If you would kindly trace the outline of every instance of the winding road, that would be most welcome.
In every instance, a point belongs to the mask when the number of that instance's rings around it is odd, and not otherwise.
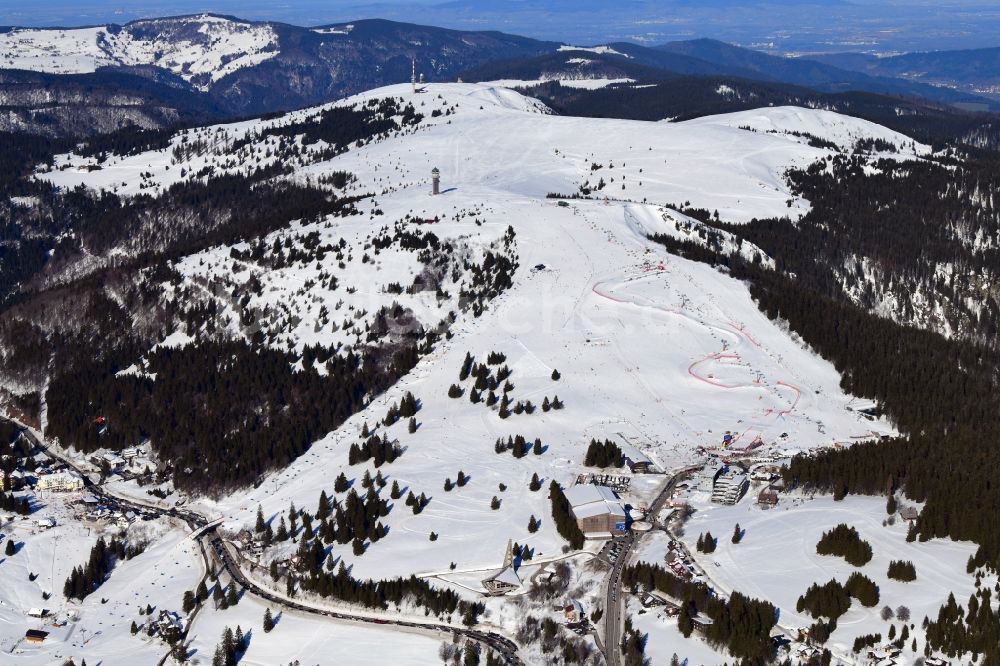
[[[495,632],[431,622],[419,622],[387,616],[383,618],[340,610],[336,611],[309,606],[286,599],[260,587],[247,576],[226,547],[217,529],[219,521],[211,521],[205,516],[190,509],[166,508],[116,496],[107,492],[71,460],[49,446],[31,430],[17,420],[0,417],[0,420],[17,425],[26,437],[49,456],[71,467],[83,477],[85,487],[94,495],[116,505],[137,511],[176,518],[188,524],[194,538],[200,541],[208,570],[208,553],[218,562],[226,573],[249,593],[280,608],[308,614],[351,625],[377,626],[389,630],[412,632],[417,631],[447,639],[456,634],[484,645],[495,651],[511,666],[526,666],[519,655],[518,647],[512,640]]]

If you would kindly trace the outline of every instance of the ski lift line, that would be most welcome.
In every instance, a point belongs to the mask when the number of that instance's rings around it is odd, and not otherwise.
[[[776,385],[783,386],[792,390],[795,391],[796,395],[795,399],[792,404],[788,409],[780,411],[778,414],[779,418],[783,418],[795,409],[801,397],[801,391],[798,387],[780,380],[776,381]]]

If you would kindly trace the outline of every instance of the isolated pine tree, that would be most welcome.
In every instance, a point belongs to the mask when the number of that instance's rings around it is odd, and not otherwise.
[[[239,599],[234,581],[230,583],[227,589],[226,598],[227,604],[230,606],[234,606],[238,604]]]
[[[270,608],[267,608],[264,613],[262,627],[265,633],[272,631],[275,625],[271,612]]]

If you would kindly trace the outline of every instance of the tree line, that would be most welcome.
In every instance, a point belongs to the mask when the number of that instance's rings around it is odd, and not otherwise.
[[[703,615],[712,621],[705,630],[705,638],[714,647],[727,649],[731,655],[745,664],[762,665],[772,663],[774,650],[770,634],[778,619],[777,609],[770,603],[748,597],[738,592],[733,592],[727,600],[717,596],[703,584],[684,580],[658,565],[643,562],[624,568],[622,575],[623,584],[635,590],[641,586],[649,590],[658,590],[679,601],[681,608],[677,626],[686,637],[694,630],[692,618]]]

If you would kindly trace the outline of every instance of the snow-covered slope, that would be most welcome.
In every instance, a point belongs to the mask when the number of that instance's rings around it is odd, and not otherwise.
[[[741,128],[756,132],[788,135],[793,139],[800,135],[817,137],[836,144],[841,150],[848,151],[860,140],[882,141],[895,145],[904,155],[928,155],[931,151],[929,146],[916,142],[909,137],[872,122],[825,110],[784,106],[751,110],[698,118],[684,123],[690,126],[721,126]]]
[[[512,79],[500,79],[488,82],[488,85],[492,85],[510,88],[521,88],[534,86],[550,82],[556,82],[565,87],[589,90],[595,90],[618,84],[634,83],[634,79],[628,78],[570,78],[563,74],[555,74],[550,76],[543,75],[541,78],[532,80]]]
[[[532,473],[567,484],[580,472],[583,449],[592,437],[626,438],[666,469],[693,460],[697,446],[715,446],[728,429],[748,443],[757,437],[774,449],[804,449],[892,430],[887,424],[862,419],[842,392],[836,371],[759,312],[745,286],[705,265],[673,257],[645,237],[653,232],[694,239],[699,225],[664,204],[674,202],[719,211],[722,218],[738,221],[785,214],[806,211],[809,202],[793,199],[781,175],[788,166],[804,166],[830,152],[779,135],[741,130],[726,122],[652,123],[555,117],[518,93],[481,84],[431,85],[416,95],[405,85],[374,91],[342,102],[349,105],[389,95],[412,103],[427,116],[414,132],[369,143],[327,161],[304,159],[290,178],[313,181],[332,170],[356,174],[347,191],[376,193],[375,199],[362,203],[363,218],[315,222],[267,237],[265,247],[314,231],[323,243],[345,242],[356,248],[373,229],[405,218],[438,220],[430,228],[440,239],[484,248],[513,227],[520,264],[513,287],[479,318],[460,317],[447,340],[392,391],[315,445],[305,456],[255,489],[207,506],[235,527],[250,521],[259,502],[269,516],[295,506],[311,506],[341,470],[357,480],[365,467],[347,465],[347,452],[365,422],[373,427],[404,391],[412,391],[423,404],[415,434],[398,424],[386,430],[407,452],[382,472],[402,486],[434,498],[419,516],[402,506],[386,518],[391,546],[376,543],[364,557],[353,557],[349,547],[334,547],[363,576],[447,571],[450,561],[466,572],[496,566],[507,538],[530,542],[540,556],[557,553],[561,542],[549,522],[546,494],[526,488]],[[387,293],[379,287],[407,276],[407,259],[386,255],[370,266],[339,269],[329,262],[272,272],[251,266],[263,286],[260,306],[290,303],[302,319],[293,338],[307,344],[337,342],[340,334],[317,327],[322,308],[370,312],[395,299],[432,319],[441,315],[432,301]],[[262,133],[289,118],[208,128],[205,135],[225,134],[219,149],[171,166],[171,149],[116,160],[94,173],[83,159],[67,158],[60,169],[45,176],[66,187],[81,182],[134,192],[141,172],[159,188],[225,155],[228,140]],[[505,353],[512,372],[512,399],[539,403],[558,394],[566,409],[501,418],[485,405],[447,396],[468,351],[482,361],[491,350]],[[232,248],[222,247],[188,257],[176,266],[188,280],[203,281],[235,270]],[[545,453],[522,460],[492,452],[495,438],[518,434],[542,440]],[[573,191],[604,178],[605,188],[563,207],[545,193]],[[349,296],[310,286],[323,270],[360,289]],[[862,134],[867,124],[846,117],[837,125],[811,120],[812,133],[834,125]],[[468,486],[445,493],[441,486],[461,470],[472,477]],[[430,167],[441,169],[443,195],[429,196]],[[652,487],[639,482],[632,503],[645,502]],[[531,515],[542,519],[542,530],[530,535],[526,526]],[[759,111],[779,125],[787,109]],[[263,135],[254,146],[263,159],[267,139]],[[824,118],[823,112],[803,110],[801,118]],[[489,508],[494,494],[503,499],[500,511]]]
[[[392,157],[393,170],[385,171],[385,157],[350,165],[358,177],[356,189],[369,192],[375,187],[392,190],[428,182],[431,156],[442,170],[445,187],[477,188],[498,187],[524,196],[543,197],[548,193],[579,194],[582,187],[591,197],[699,207],[718,212],[722,220],[736,222],[787,215],[798,217],[809,209],[806,201],[794,197],[783,175],[788,168],[804,168],[831,153],[831,149],[811,146],[804,137],[739,129],[754,117],[783,132],[806,132],[840,145],[849,137],[887,138],[900,146],[899,159],[910,158],[925,149],[903,136],[863,120],[818,110],[779,108],[698,119],[677,124],[537,115],[545,106],[505,88],[487,84],[433,84],[415,95],[409,85],[392,86],[351,97],[335,105],[355,106],[387,95],[412,103],[426,116],[415,135],[406,139]],[[64,157],[45,178],[60,186],[86,185],[128,194],[170,185],[212,166],[214,174],[234,172],[276,160],[264,141],[249,145],[247,159],[231,160],[230,143],[288,122],[311,117],[317,110],[305,110],[267,121],[254,121],[204,128],[176,138],[168,149],[121,158],[113,157],[99,166],[95,158]],[[305,154],[295,177],[322,174],[334,165],[310,159]],[[179,144],[198,138],[200,149],[183,161],[172,155]]]
[[[241,68],[255,65],[277,55],[277,36],[268,24],[255,24],[209,15],[133,22],[126,27],[108,26],[71,29],[16,29],[0,34],[0,67],[63,74],[88,73],[107,66],[153,65],[170,71],[202,89],[207,89],[210,84]]]
[[[893,432],[892,424],[860,415],[834,367],[760,312],[745,285],[713,267],[674,256],[648,238],[652,233],[703,243],[710,229],[676,209],[702,208],[734,222],[806,212],[810,202],[794,197],[783,177],[786,168],[806,166],[833,152],[792,135],[740,129],[747,125],[808,134],[838,144],[894,136],[866,122],[813,110],[762,109],[745,118],[727,116],[677,124],[559,117],[514,91],[483,84],[431,84],[416,93],[407,84],[372,91],[338,103],[355,107],[390,96],[414,106],[425,118],[419,123],[330,157],[325,144],[300,141],[285,178],[316,184],[337,171],[355,175],[342,191],[361,196],[359,215],[303,221],[263,237],[258,254],[250,243],[209,248],[172,262],[177,278],[164,292],[218,294],[225,331],[240,335],[224,306],[238,284],[252,280],[260,286],[240,299],[241,309],[269,313],[258,321],[268,344],[283,349],[353,343],[344,326],[329,326],[351,317],[366,332],[376,310],[397,301],[426,325],[455,314],[451,328],[409,374],[284,469],[264,476],[256,487],[188,504],[222,520],[227,534],[253,525],[258,505],[275,526],[293,504],[313,511],[322,492],[344,502],[333,481],[342,472],[360,493],[364,473],[377,474],[372,463],[349,464],[350,446],[360,442],[363,426],[400,443],[402,456],[376,470],[390,483],[431,501],[417,514],[399,498],[381,520],[389,532],[358,555],[351,544],[329,543],[331,561],[346,563],[357,578],[419,575],[479,600],[480,580],[500,566],[508,539],[531,547],[535,560],[520,569],[525,580],[544,562],[563,557],[564,540],[555,532],[546,487],[553,480],[567,486],[588,469],[581,464],[590,439],[609,439],[641,450],[664,472],[701,461],[700,449],[717,447],[726,431],[735,434],[737,448],[759,440],[759,453],[774,456]],[[155,192],[205,173],[244,173],[278,160],[276,128],[317,118],[321,108],[284,116],[188,131],[162,150],[105,160],[68,155],[40,177],[67,188],[80,184],[130,195]],[[465,273],[488,251],[509,238],[518,263],[512,284],[478,316],[455,306]],[[406,291],[420,268],[413,256],[390,247],[374,252],[374,238],[385,228],[432,234],[448,251],[449,270],[435,291]],[[530,401],[537,409],[501,417],[496,406],[469,400],[473,380],[458,377],[467,352],[484,364],[492,351],[505,354],[512,403]],[[637,508],[655,497],[666,476],[636,474],[622,501]],[[421,403],[412,433],[405,420],[382,426],[387,410],[408,391]],[[485,620],[514,631],[525,607],[490,599]],[[581,597],[595,599],[603,572],[587,565],[573,560]],[[521,458],[495,451],[495,440],[521,435],[541,446]],[[309,237],[311,246],[334,248],[309,260],[276,262],[268,248],[298,251]],[[195,643],[207,652],[225,619],[206,614]],[[721,233],[713,242],[769,265],[772,258]],[[287,540],[267,549],[260,564],[293,555],[298,544]],[[430,195],[431,167],[441,170],[441,195]],[[897,137],[898,159],[916,159],[913,148]],[[186,344],[196,331],[176,331],[167,343]],[[272,642],[262,642],[258,658],[271,659]],[[468,483],[446,490],[462,471]],[[557,395],[564,409],[543,410]],[[461,397],[448,397],[451,385],[460,384]],[[528,487],[533,474],[543,482],[539,490]],[[256,572],[267,585],[266,567]]]

